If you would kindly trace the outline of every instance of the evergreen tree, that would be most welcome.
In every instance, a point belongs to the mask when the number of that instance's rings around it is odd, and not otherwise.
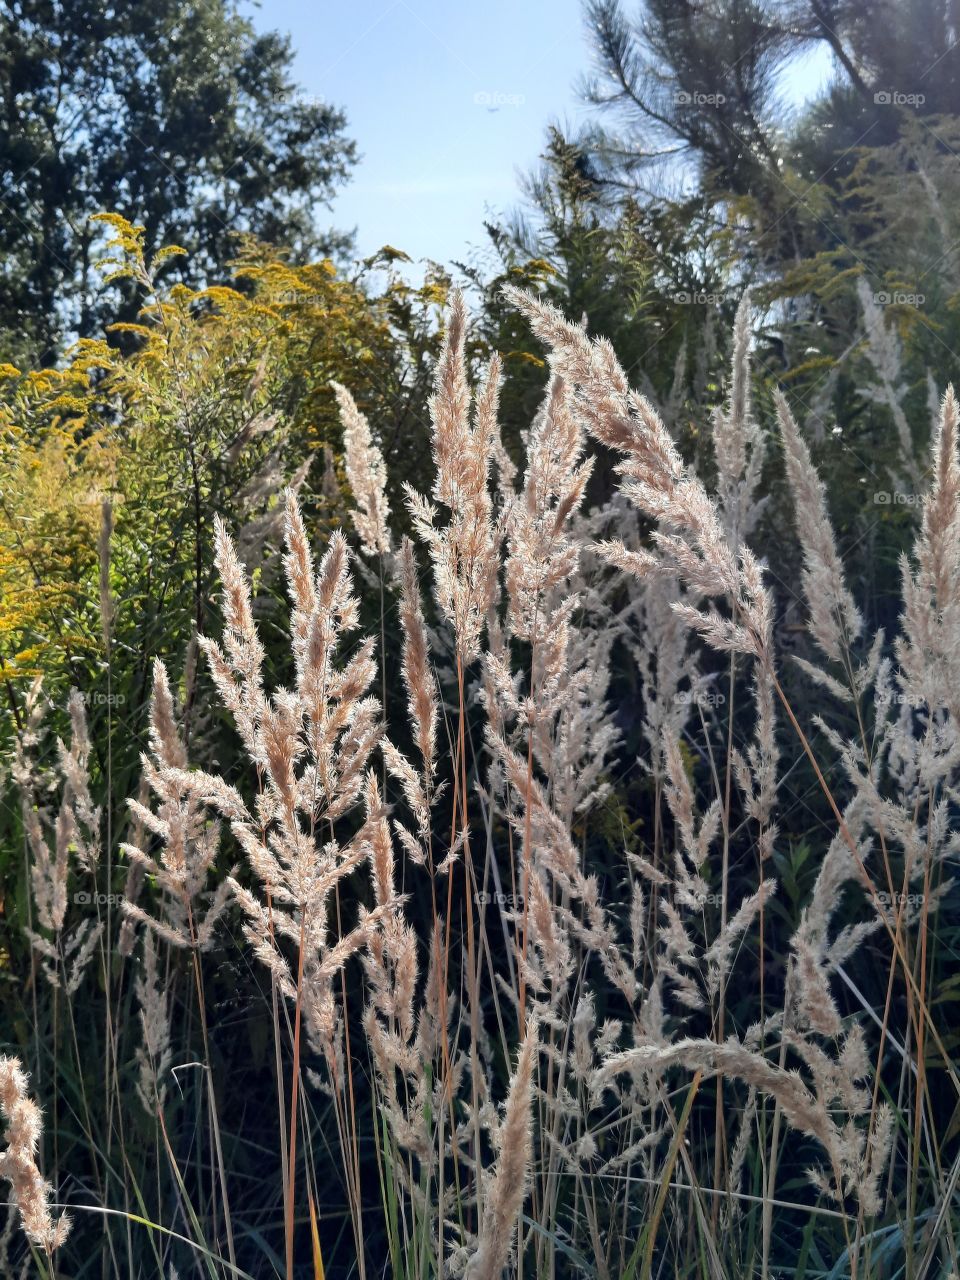
[[[587,0],[585,12],[601,71],[585,85],[587,96],[615,121],[615,128],[597,131],[596,146],[611,179],[629,177],[656,158],[683,155],[695,164],[703,184],[727,195],[753,195],[773,185],[784,166],[798,166],[807,171],[834,165],[839,154],[849,147],[890,145],[910,117],[960,114],[960,69],[956,49],[960,9],[955,0],[647,0],[629,17],[620,0]],[[791,61],[818,48],[828,48],[835,76],[820,98],[812,102],[794,128],[785,128],[781,80]]]

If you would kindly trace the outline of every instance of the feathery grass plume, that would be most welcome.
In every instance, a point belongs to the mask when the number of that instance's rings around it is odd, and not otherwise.
[[[778,391],[775,400],[784,445],[787,476],[794,499],[797,528],[804,559],[802,585],[809,612],[809,628],[812,636],[827,657],[839,664],[863,631],[863,620],[847,587],[826,504],[826,493],[785,398]]]
[[[110,572],[111,540],[113,532],[113,511],[111,502],[107,499],[103,501],[101,508],[101,520],[98,544],[99,576],[99,603],[102,635],[104,648],[109,650],[113,623],[114,607],[110,584]]]
[[[599,441],[625,454],[619,468],[624,478],[621,490],[659,526],[651,536],[661,558],[644,551],[631,551],[619,539],[600,543],[597,548],[616,568],[642,576],[665,571],[678,573],[691,589],[703,595],[729,597],[735,615],[729,620],[713,610],[705,612],[688,605],[676,604],[677,612],[715,648],[743,651],[768,659],[766,645],[770,627],[771,606],[759,564],[747,547],[731,548],[717,510],[699,480],[687,471],[673,442],[648,399],[632,391],[609,343],[603,339],[590,340],[582,328],[567,321],[556,308],[509,285],[503,293],[528,319],[536,336],[549,348],[550,367],[569,384],[575,408],[589,430]]]
[[[720,831],[722,811],[719,799],[714,799],[697,823],[694,792],[683,761],[678,738],[667,733],[662,748],[665,770],[664,794],[678,840],[672,859],[673,876],[669,878],[640,856],[634,855],[632,864],[658,891],[658,904],[661,921],[657,931],[660,947],[656,961],[658,976],[668,980],[673,996],[684,1008],[696,1011],[707,1007],[707,995],[714,996],[719,984],[716,979],[729,955],[706,953],[702,958],[710,962],[706,983],[701,974],[699,949],[690,928],[702,917],[709,890],[704,874],[711,848]],[[670,899],[661,891],[668,886],[673,890]]]
[[[582,604],[586,581],[576,577],[581,556],[581,542],[574,524],[593,463],[583,458],[583,432],[571,412],[565,384],[553,378],[529,435],[523,493],[508,513],[505,576],[508,601],[506,638],[519,639],[531,645],[527,694],[520,704],[512,693],[501,698],[497,718],[518,714],[517,732],[530,732],[529,751],[551,784],[554,806],[569,827],[579,807],[600,800],[599,778],[617,737],[606,707],[611,637],[585,626],[574,630],[570,621]],[[512,681],[505,665],[508,650],[490,648],[487,687],[493,698]]]
[[[715,409],[712,418],[712,432],[718,471],[718,498],[727,537],[732,548],[736,548],[753,530],[766,501],[755,498],[765,452],[762,437],[752,411],[750,388],[750,362],[749,353],[751,306],[750,292],[746,289],[737,310],[734,325],[729,398],[725,407]]]
[[[81,866],[88,871],[95,871],[101,856],[100,839],[101,809],[93,803],[90,788],[89,763],[92,745],[89,733],[83,696],[75,689],[71,689],[68,699],[68,709],[71,726],[70,750],[58,739],[57,745],[60,771],[63,779],[64,804],[69,805],[72,825],[72,841],[77,858]]]
[[[493,447],[498,435],[496,420],[501,364],[496,354],[491,358],[471,416],[471,395],[467,378],[465,351],[467,315],[462,293],[454,291],[430,405],[436,470],[432,499],[448,508],[449,520],[438,528],[438,508],[406,486],[408,505],[417,533],[428,547],[434,570],[434,590],[441,613],[453,627],[459,659],[465,667],[478,655],[486,615],[496,592],[497,561],[492,514],[492,502],[488,484]]]
[[[45,837],[37,810],[25,798],[23,808],[24,824],[33,859],[31,878],[37,920],[42,927],[53,932],[59,932],[63,926],[67,909],[67,890],[72,831],[69,807],[62,806],[56,822],[54,843],[52,850]]]
[[[720,830],[722,813],[719,799],[714,799],[704,813],[698,826],[696,821],[694,792],[681,754],[679,739],[669,735],[664,742],[664,754],[668,784],[665,789],[665,795],[680,841],[676,854],[674,871],[678,900],[685,906],[695,911],[702,910],[708,888],[700,875],[700,869],[707,863],[711,847]]]
[[[496,1168],[484,1202],[484,1212],[475,1252],[470,1261],[466,1274],[469,1280],[499,1280],[512,1252],[514,1235],[523,1205],[533,1149],[531,1116],[533,1081],[540,1032],[538,1022],[530,1018],[511,1081],[502,1124],[495,1134],[498,1156]]]
[[[370,833],[364,824],[342,844],[335,835],[335,824],[361,800],[369,758],[382,737],[379,702],[367,693],[376,673],[372,640],[364,641],[342,667],[335,660],[343,637],[357,625],[357,604],[351,587],[346,544],[340,532],[334,532],[316,574],[296,498],[287,494],[285,567],[292,604],[291,637],[296,673],[295,688],[265,695],[262,683],[262,649],[253,624],[249,588],[225,528],[218,529],[217,561],[225,591],[226,653],[212,639],[203,641],[218,688],[234,719],[251,763],[257,768],[261,786],[252,812],[237,789],[211,773],[175,771],[178,782],[225,818],[270,901],[262,900],[232,877],[227,880],[247,918],[243,933],[258,958],[269,968],[284,996],[296,1001],[299,989],[308,1038],[336,1072],[339,1018],[333,982],[350,957],[366,945],[385,908],[360,909],[356,925],[333,938],[327,904],[337,885],[370,857]],[[292,968],[288,952],[299,956]]]
[[[759,663],[754,671],[753,688],[756,717],[755,734],[743,754],[735,746],[732,750],[732,761],[747,815],[757,824],[759,857],[762,863],[772,856],[779,829],[773,818],[777,797],[779,754],[776,735],[776,718],[774,692],[770,669]]]
[[[105,926],[102,922],[94,923],[90,918],[82,921],[63,941],[61,949],[61,960],[65,975],[64,988],[68,998],[74,996],[79,989],[88,966],[104,932]]]
[[[30,755],[40,737],[39,685],[35,685],[35,701],[19,744],[14,776],[19,780],[24,827],[32,860],[30,871],[36,923],[55,939],[28,929],[27,934],[34,948],[43,961],[43,972],[53,987],[61,985],[61,967],[65,983],[76,989],[99,935],[99,927],[91,937],[89,920],[82,921],[72,930],[65,929],[68,909],[68,884],[72,863],[93,876],[100,859],[100,808],[94,805],[90,790],[89,761],[91,746],[82,696],[72,689],[68,701],[71,726],[71,741],[69,750],[59,738],[57,744],[60,801],[56,819],[52,821],[38,802],[37,791],[42,782]],[[71,958],[73,966],[69,976],[65,970],[66,960]],[[52,777],[47,786],[57,786]]]
[[[420,771],[385,737],[382,746],[384,761],[389,772],[398,781],[416,824],[416,836],[398,819],[393,823],[396,833],[412,862],[419,865],[432,864],[431,809],[443,788],[435,786],[437,728],[439,719],[439,707],[435,679],[431,668],[428,634],[422,611],[412,543],[404,537],[398,558],[401,595],[399,609],[403,640],[401,662],[401,673],[407,696],[408,715],[420,758]]]
[[[44,1180],[35,1161],[42,1129],[41,1113],[28,1094],[28,1080],[17,1057],[0,1056],[0,1110],[4,1123],[5,1148],[0,1154],[0,1177],[9,1182],[13,1201],[19,1210],[21,1225],[29,1240],[50,1255],[66,1241],[71,1225],[69,1218],[64,1214],[55,1220],[50,1211],[51,1185]]]
[[[906,556],[901,561],[904,606],[901,636],[896,647],[904,693],[914,706],[949,707],[955,720],[960,719],[960,656],[956,638],[960,631],[960,462],[958,458],[957,400],[951,385],[943,398],[938,426],[932,444],[933,481],[923,503],[921,527],[913,549],[914,570]]]
[[[765,679],[757,687],[758,740],[750,760],[741,761],[741,780],[754,814],[769,828],[775,784],[776,749],[772,702],[771,606],[758,563],[747,547],[732,547],[719,512],[695,477],[689,475],[650,404],[632,392],[607,343],[593,342],[550,307],[508,289],[508,295],[531,320],[536,335],[551,349],[551,367],[571,385],[574,405],[593,434],[624,453],[624,490],[644,513],[659,525],[652,536],[657,555],[613,541],[599,546],[615,566],[642,576],[675,571],[695,594],[727,596],[733,607],[732,620],[679,603],[675,611],[713,647],[745,650],[760,657]],[[746,1083],[772,1095],[821,1138],[830,1155],[833,1194],[845,1195],[859,1177],[870,1136],[861,1128],[849,1142],[828,1115],[833,1095],[853,1090],[850,1055],[836,1063],[805,1038],[794,1036],[794,1049],[812,1070],[814,1090],[803,1099],[791,1095],[794,1078],[745,1046],[721,1046],[703,1040],[700,1060],[692,1040],[683,1041],[676,1060],[686,1065],[736,1075],[736,1054],[745,1055],[739,1064]],[[688,910],[697,906],[705,887],[697,869],[702,861],[702,843],[693,816],[692,799],[676,752],[667,752],[668,799],[691,864],[678,857],[674,878]],[[660,906],[662,917],[660,970],[672,978],[679,1001],[692,1009],[705,1008],[704,996],[690,971],[697,966],[698,949],[677,908],[664,899]],[[716,991],[718,975],[727,974],[734,942],[748,928],[774,887],[769,881],[750,894],[705,952],[707,993]],[[743,460],[731,409],[720,427],[722,465],[732,476]],[[848,629],[856,635],[860,624],[852,600],[846,595]],[[736,389],[732,401],[746,411],[743,382]],[[746,362],[742,331],[735,360]],[[645,871],[656,882],[663,877],[648,865]],[[861,1115],[862,1091],[858,1091],[854,1110]],[[706,834],[718,825],[707,813]],[[655,1052],[672,1053],[674,1048],[654,1044]],[[834,552],[833,563],[842,587],[839,559]]]
[[[149,1115],[159,1116],[164,1105],[166,1094],[165,1079],[172,1061],[171,1035],[168,994],[157,968],[156,946],[152,932],[148,929],[144,934],[142,971],[137,974],[134,987],[140,1009],[142,1040],[136,1051],[136,1061],[139,1067],[139,1076],[136,1086],[137,1095]]]
[[[512,917],[520,932],[516,958],[530,993],[538,998],[537,1016],[556,1013],[563,1001],[576,968],[577,947],[594,952],[609,982],[632,1001],[636,993],[636,982],[618,947],[615,932],[601,899],[597,877],[583,873],[581,858],[566,823],[556,811],[551,787],[530,770],[528,756],[488,726],[487,740],[507,782],[513,800],[505,815],[518,837],[525,876],[522,911]]]
[[[690,628],[673,607],[676,602],[694,604],[696,598],[689,597],[677,577],[657,574],[640,579],[630,573],[623,581],[628,596],[627,621],[633,624],[624,626],[624,640],[634,660],[640,680],[643,711],[642,732],[649,753],[639,761],[659,784],[665,777],[664,743],[667,737],[681,737],[704,691],[697,656],[690,643]],[[635,551],[639,545],[638,535],[625,518],[620,525],[630,529],[628,546]]]
[[[522,680],[511,672],[508,643],[486,653],[484,695],[488,718],[486,737],[499,775],[507,782],[505,816],[520,840],[522,912],[518,913],[517,959],[524,987],[547,999],[553,1014],[560,1006],[573,970],[577,945],[595,947],[610,981],[632,992],[633,979],[621,957],[600,899],[597,881],[583,873],[570,833],[573,812],[598,794],[596,782],[616,737],[602,706],[583,712],[588,688],[606,690],[606,681],[587,665],[602,655],[595,647],[580,645],[578,656],[585,665],[574,666],[571,619],[580,602],[570,585],[581,552],[570,525],[582,499],[590,468],[582,461],[583,433],[570,410],[566,384],[558,377],[552,379],[531,432],[523,493],[510,514],[507,530],[508,637],[521,638],[531,646],[526,695],[521,697]],[[588,790],[581,791],[571,774],[583,767]],[[574,740],[575,729],[585,731],[583,740]],[[500,792],[498,780],[490,791]]]
[[[551,611],[546,606],[551,592],[569,578],[579,559],[579,546],[569,537],[568,520],[580,506],[594,462],[583,458],[583,432],[573,416],[564,380],[554,376],[530,433],[524,491],[511,513],[508,525],[508,553],[505,572],[510,606],[510,626],[515,637],[541,645],[552,628]]]
[[[43,691],[43,677],[37,674],[33,679],[25,697],[20,726],[15,738],[10,774],[22,797],[31,796],[39,792],[42,780],[37,769],[36,754],[43,735],[43,723],[46,707]]]
[[[306,480],[314,459],[309,455],[291,475],[287,476],[285,464],[287,440],[285,434],[234,499],[236,526],[235,540],[238,556],[249,572],[258,571],[262,582],[272,582],[275,559],[271,550],[282,537],[285,503],[279,498],[287,492],[299,494]]]
[[[887,406],[893,419],[898,441],[901,461],[912,484],[919,485],[920,477],[911,428],[903,408],[903,402],[908,388],[902,381],[902,348],[894,326],[887,327],[882,307],[878,304],[866,278],[861,274],[856,281],[857,294],[862,310],[866,339],[865,354],[878,380],[878,386],[860,388],[860,393],[864,398]],[[898,482],[898,476],[892,475],[893,480]]]
[[[429,1150],[430,1133],[427,1121],[428,1081],[415,1039],[414,998],[418,975],[416,934],[403,917],[402,900],[396,894],[393,846],[375,775],[367,773],[364,798],[370,842],[370,857],[376,905],[382,913],[377,927],[371,934],[363,961],[369,993],[362,1021],[379,1083],[378,1098],[398,1143],[424,1158]]]
[[[921,736],[915,736],[912,707],[904,700],[897,718],[889,718],[889,706],[878,727],[878,748],[869,762],[855,742],[846,743],[821,724],[821,728],[840,751],[842,763],[856,791],[851,806],[862,806],[862,819],[881,837],[888,902],[877,895],[863,862],[863,852],[854,860],[858,880],[867,890],[880,922],[889,930],[910,927],[932,914],[955,881],[946,873],[960,843],[950,821],[951,798],[960,750],[951,716],[939,707],[923,727]],[[848,926],[831,946],[830,955],[842,961],[875,926],[875,921]],[[902,874],[899,887],[894,883],[889,863],[892,849],[899,849]]]
[[[858,850],[856,858],[842,833],[835,834],[824,856],[811,896],[791,940],[792,971],[788,985],[791,1002],[785,1013],[789,1025],[825,1036],[838,1036],[842,1028],[840,1015],[830,990],[830,978],[838,963],[847,958],[866,936],[878,927],[880,920],[872,920],[863,925],[847,925],[832,945],[828,936],[829,925],[840,905],[843,888],[851,880],[863,885],[863,867],[870,854],[870,842],[862,836],[869,807],[863,796],[856,796],[846,808],[844,822]]]
[[[492,407],[493,415],[491,451],[491,458],[496,471],[497,490],[503,511],[508,512],[516,499],[516,493],[514,484],[518,469],[504,446],[497,413],[498,406],[495,401]],[[499,384],[494,384],[493,390],[499,397]]]
[[[757,890],[744,896],[734,914],[728,919],[704,953],[704,958],[708,965],[707,988],[711,996],[715,996],[727,982],[733,963],[733,948],[748,931],[777,890],[777,880],[769,878],[762,881]]]
[[[687,369],[688,361],[688,344],[686,334],[682,339],[675,358],[670,388],[665,400],[660,404],[660,416],[669,430],[673,431],[682,409],[685,397],[688,391]]]
[[[713,410],[712,431],[718,471],[718,502],[725,535],[735,551],[752,532],[766,502],[755,498],[766,448],[752,412],[750,380],[750,290],[745,290],[735,317],[729,394],[726,406]],[[776,748],[772,673],[769,659],[756,664],[753,681],[758,715],[755,741],[748,747],[746,760],[730,745],[731,761],[750,815],[758,821],[760,863],[771,854],[776,830],[770,821],[776,793]],[[726,984],[732,967],[734,946],[760,916],[762,940],[763,910],[776,887],[775,882],[762,880],[757,892],[746,895],[733,916],[728,918],[728,867],[729,847],[725,832],[721,876],[721,928],[702,955],[707,966],[706,991],[713,1003],[719,997],[719,1027],[722,1034],[726,1000]],[[690,1004],[696,997],[691,978],[677,970],[684,956],[679,953],[667,972],[678,984],[680,998]],[[768,627],[758,651],[766,655],[772,654],[772,619],[767,609],[761,619]],[[679,752],[668,748],[667,757],[671,778],[675,777]],[[666,796],[672,809],[677,785],[672,781]],[[717,1140],[719,1145],[721,1113],[718,1095]],[[684,841],[689,846],[692,829],[688,821]],[[732,733],[733,704],[728,708]],[[731,665],[731,697],[733,693],[733,669]]]
[[[776,731],[777,725],[773,667],[768,663],[756,663],[752,675],[752,691],[756,716],[753,736],[743,751],[730,743],[730,759],[746,814],[756,825],[757,851],[762,880],[765,862],[772,858],[779,831],[774,815],[777,801],[778,775],[780,756]],[[772,631],[768,636],[768,649],[772,652]],[[763,947],[762,916],[761,918],[761,952]]]
[[[284,565],[291,602],[291,642],[295,671],[294,687],[267,694],[262,685],[263,650],[253,623],[250,589],[225,526],[217,529],[217,562],[224,590],[225,650],[211,640],[203,642],[214,679],[235,722],[251,766],[256,770],[257,796],[252,809],[223,777],[201,771],[177,774],[206,805],[226,819],[262,889],[259,895],[229,876],[228,882],[246,918],[242,933],[252,951],[270,973],[279,995],[295,1005],[294,1057],[284,1221],[288,1273],[292,1269],[302,1025],[308,1047],[326,1064],[327,1078],[311,1072],[307,1077],[332,1094],[350,1188],[351,1217],[361,1253],[355,1119],[346,1014],[339,1000],[338,980],[351,958],[376,942],[378,926],[394,905],[358,906],[355,924],[344,923],[340,911],[340,882],[369,861],[375,885],[385,882],[378,856],[378,828],[366,822],[339,839],[337,824],[355,807],[363,792],[369,758],[381,739],[380,703],[367,692],[376,674],[373,640],[366,640],[340,665],[338,652],[345,636],[356,627],[358,610],[350,576],[348,547],[340,531],[333,533],[316,573],[295,494],[287,492]],[[354,1158],[347,1156],[352,1130]]]
[[[568,827],[602,805],[612,790],[609,774],[622,735],[613,718],[610,702],[611,652],[616,637],[614,632],[588,623],[571,631],[568,640],[569,661],[558,681],[558,698],[562,707],[553,727],[541,720],[536,725],[536,756],[552,781],[555,810]]]
[[[728,1231],[734,1227],[742,1212],[742,1203],[739,1196],[743,1181],[743,1175],[750,1149],[751,1142],[754,1136],[753,1129],[756,1122],[758,1093],[756,1087],[750,1086],[747,1099],[741,1114],[731,1157],[728,1179],[728,1187],[733,1196],[724,1210],[722,1222],[723,1228]]]
[[[350,512],[364,551],[369,555],[388,555],[392,549],[389,528],[389,506],[386,494],[386,468],[380,448],[374,443],[367,417],[361,413],[349,391],[338,382],[331,382],[338,402],[343,430],[345,465],[348,480],[357,506]]]
[[[884,1160],[890,1121],[881,1113],[871,1117],[871,1096],[859,1083],[870,1073],[862,1036],[855,1028],[844,1041],[837,1059],[832,1059],[802,1037],[790,1036],[788,1041],[808,1070],[809,1082],[798,1072],[774,1064],[732,1036],[720,1044],[707,1039],[685,1038],[666,1045],[639,1041],[633,1048],[609,1055],[594,1073],[593,1089],[600,1091],[617,1075],[624,1072],[658,1072],[674,1066],[718,1073],[741,1080],[750,1087],[776,1100],[790,1126],[820,1143],[829,1160],[829,1178],[814,1168],[809,1175],[824,1194],[841,1203],[848,1195],[858,1197],[865,1212],[871,1212],[875,1166]],[[841,1125],[834,1116],[837,1110],[846,1111],[847,1121]]]
[[[460,290],[453,290],[446,318],[446,331],[437,365],[433,394],[430,399],[433,448],[436,472],[433,490],[434,499],[452,508],[464,486],[470,440],[470,415],[471,397],[465,361],[465,347],[468,318],[464,297]]]
[[[139,861],[128,862],[126,879],[124,885],[124,902],[136,905],[145,884],[145,865]],[[136,922],[121,905],[121,922],[118,943],[119,954],[126,959],[132,956],[136,944],[137,932]],[[140,848],[145,840],[146,829],[141,819],[134,815],[133,823],[130,829],[130,838],[127,843]],[[148,807],[150,795],[150,786],[146,777],[142,775],[136,799],[141,810]]]
[[[407,693],[410,718],[415,740],[422,760],[425,779],[432,778],[435,770],[436,741],[439,710],[434,678],[430,668],[429,642],[421,604],[413,546],[409,538],[404,538],[400,555],[401,602],[399,611],[403,636],[402,675]]]
[[[122,905],[126,923],[143,924],[174,947],[210,949],[216,927],[230,900],[229,879],[223,878],[212,888],[207,888],[220,848],[220,823],[210,821],[191,782],[185,745],[179,730],[168,675],[162,660],[154,660],[150,721],[150,751],[142,756],[142,782],[157,799],[156,813],[140,798],[127,801],[137,825],[133,834],[149,832],[161,845],[159,860],[143,850],[135,839],[120,845],[131,866],[150,876],[161,894],[162,915],[152,916],[127,895]]]
[[[254,625],[249,588],[245,572],[223,521],[217,516],[214,523],[215,559],[223,584],[222,603],[224,618],[223,649],[209,637],[198,635],[198,642],[206,658],[215,684],[224,704],[233,717],[243,745],[250,754],[257,751],[258,729],[265,705],[262,683],[264,652]],[[288,492],[287,509],[291,500]]]

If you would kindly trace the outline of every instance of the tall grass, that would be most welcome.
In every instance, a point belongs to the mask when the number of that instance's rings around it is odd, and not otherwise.
[[[551,376],[518,472],[500,440],[498,357],[470,389],[465,301],[453,297],[430,406],[436,481],[429,496],[406,489],[408,538],[391,529],[386,469],[373,427],[339,386],[359,553],[337,531],[316,551],[294,494],[285,501],[286,684],[274,679],[277,614],[260,608],[228,527],[217,524],[222,638],[199,637],[209,675],[207,714],[230,717],[234,758],[204,759],[204,734],[181,732],[172,678],[157,662],[142,787],[119,851],[129,870],[121,924],[75,910],[79,884],[109,887],[82,700],[71,700],[72,735],[51,777],[36,765],[41,691],[22,738],[16,776],[24,800],[37,972],[36,1074],[54,1121],[45,1154],[83,1226],[88,1274],[329,1275],[594,1277],[947,1275],[957,1254],[955,1135],[937,1131],[960,1091],[950,1035],[934,1001],[936,919],[956,853],[960,599],[960,473],[955,396],[944,396],[914,552],[903,563],[900,634],[870,636],[845,575],[822,484],[786,400],[774,404],[780,446],[763,430],[751,395],[749,298],[738,312],[727,398],[710,424],[718,478],[712,493],[685,463],[651,401],[631,388],[611,348],[536,299],[509,292],[548,353]],[[233,1163],[245,1139],[225,1126],[231,1082],[217,1079],[218,1044],[207,985],[259,970],[263,1000],[243,1015],[261,1026],[276,1099],[274,1187],[243,1186]],[[762,470],[780,447],[794,509],[812,659],[785,659],[769,572],[750,544],[763,510]],[[23,1077],[13,1066],[5,1164],[38,1265],[53,1271],[64,1229],[52,1227],[33,1148],[14,1132],[25,1107]],[[89,1095],[87,991],[97,987],[107,1009],[105,1088]],[[600,508],[586,503],[596,449],[617,454],[621,491]],[[632,686],[641,702],[641,759],[630,760],[616,692]],[[782,826],[797,775],[811,781],[812,832]],[[377,595],[380,647],[362,628],[364,586]],[[60,1107],[86,1141],[56,1149]],[[103,572],[104,645],[117,609]],[[197,1072],[192,1118],[183,1114],[184,1079]]]

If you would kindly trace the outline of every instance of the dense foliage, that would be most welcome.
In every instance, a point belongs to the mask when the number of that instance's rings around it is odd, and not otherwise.
[[[52,364],[71,336],[95,337],[107,321],[116,319],[116,298],[100,298],[96,263],[101,245],[91,215],[108,208],[143,226],[148,253],[175,242],[189,248],[192,279],[217,278],[235,251],[235,235],[242,230],[290,248],[303,258],[344,245],[344,238],[318,228],[317,208],[328,204],[354,162],[342,112],[301,92],[290,76],[290,43],[276,33],[258,34],[230,0],[113,4],[98,0],[6,0],[0,8],[0,65],[4,118],[0,141],[0,181],[5,215],[0,226],[3,283],[0,328],[7,355]],[[141,297],[124,291],[124,319],[133,319]]]

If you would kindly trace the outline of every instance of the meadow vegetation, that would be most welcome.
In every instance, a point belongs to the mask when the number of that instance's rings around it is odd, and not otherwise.
[[[960,983],[956,977],[960,777],[960,300],[956,21],[938,0],[646,2],[632,17],[614,0],[585,5],[602,77],[583,86],[597,116],[579,135],[552,127],[522,215],[489,226],[489,254],[446,270],[389,247],[358,263],[317,215],[355,159],[339,110],[295,94],[284,40],[257,34],[229,3],[204,0],[204,42],[184,42],[184,5],[84,7],[84,19],[51,34],[48,7],[29,0],[3,46],[14,93],[0,155],[9,183],[0,320],[0,1143],[0,1276],[365,1278],[955,1280],[960,1249]],[[788,120],[776,95],[792,58],[826,44],[835,79]],[[162,122],[189,181],[128,141]],[[101,137],[104,76],[127,113]],[[194,103],[221,127],[195,132]]]

